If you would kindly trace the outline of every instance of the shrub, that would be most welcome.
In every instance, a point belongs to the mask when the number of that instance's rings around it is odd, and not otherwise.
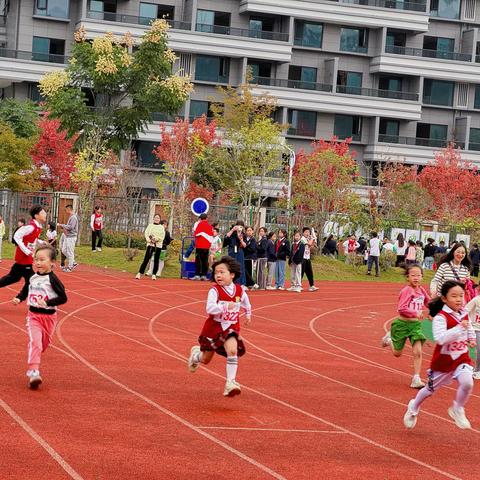
[[[346,264],[350,265],[354,268],[357,269],[364,265],[364,256],[362,255],[357,254],[354,252],[346,254]]]
[[[104,231],[104,242],[106,246],[114,248],[128,248],[128,235],[122,232]],[[130,248],[135,249],[146,250],[146,242],[143,233],[139,232],[131,232],[131,243]]]
[[[381,271],[387,271],[395,266],[396,261],[397,257],[396,253],[395,253],[391,251],[383,251],[380,256],[379,262]]]
[[[123,251],[125,257],[127,261],[133,261],[134,259],[138,254],[138,249],[129,248],[131,249],[125,248]]]

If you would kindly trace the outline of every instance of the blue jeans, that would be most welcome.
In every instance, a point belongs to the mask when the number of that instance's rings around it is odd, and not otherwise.
[[[195,248],[195,239],[192,239],[192,240],[187,250],[186,251],[184,256],[187,258],[190,257],[190,256]]]
[[[425,269],[430,270],[434,269],[433,268],[434,261],[434,257],[425,257],[424,260],[424,265]]]
[[[278,260],[276,261],[275,272],[275,279],[276,279],[275,284],[276,288],[285,286],[285,277],[286,261],[284,260]]]
[[[379,257],[377,256],[368,255],[367,266],[367,271],[371,273],[372,265],[375,264],[375,269],[376,275],[379,275]]]

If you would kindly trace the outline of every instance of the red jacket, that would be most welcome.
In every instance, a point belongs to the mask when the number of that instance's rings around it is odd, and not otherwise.
[[[201,220],[196,227],[194,232],[195,240],[195,247],[199,249],[209,249],[211,245],[213,237],[213,227],[209,224],[207,220]]]
[[[33,254],[27,255],[22,249],[19,245],[21,243],[24,249],[26,249],[33,253],[35,249],[37,241],[41,233],[42,229],[35,220],[31,220],[29,224],[25,226],[20,228],[17,232],[19,234],[23,234],[23,236],[17,244],[15,252],[15,263],[22,265],[33,265]]]

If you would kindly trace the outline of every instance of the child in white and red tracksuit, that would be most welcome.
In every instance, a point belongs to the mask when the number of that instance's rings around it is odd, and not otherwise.
[[[92,233],[92,251],[94,252],[98,251],[101,252],[102,250],[103,237],[104,219],[101,206],[95,206],[93,214],[91,215],[90,226]]]
[[[20,293],[13,300],[15,306],[26,299],[29,308],[27,316],[27,328],[29,337],[28,356],[28,369],[26,374],[29,379],[29,387],[35,390],[42,382],[40,371],[41,356],[51,342],[57,322],[57,316],[56,307],[67,302],[67,298],[63,284],[53,272],[52,269],[56,253],[53,247],[46,245],[38,248],[34,255],[34,264],[37,272],[30,279],[30,283],[26,284]]]
[[[208,364],[216,353],[226,358],[226,381],[223,396],[233,396],[241,393],[241,388],[236,379],[236,375],[238,367],[238,357],[245,354],[245,347],[240,334],[240,314],[242,307],[245,311],[246,317],[245,325],[249,325],[251,318],[251,307],[249,299],[241,285],[233,283],[241,275],[241,265],[231,257],[223,257],[212,265],[212,279],[216,282],[208,293],[207,306],[206,310],[209,315],[198,338],[200,346],[195,345],[191,348],[191,352],[188,362],[189,369],[192,373],[196,371],[201,363]]]

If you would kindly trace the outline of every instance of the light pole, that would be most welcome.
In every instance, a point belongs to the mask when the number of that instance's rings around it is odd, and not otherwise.
[[[285,144],[285,148],[289,151],[290,156],[289,157],[289,170],[288,175],[287,198],[287,231],[289,230],[290,224],[291,210],[290,212],[291,206],[292,187],[293,175],[293,170],[295,165],[296,159],[296,155],[294,150]]]

